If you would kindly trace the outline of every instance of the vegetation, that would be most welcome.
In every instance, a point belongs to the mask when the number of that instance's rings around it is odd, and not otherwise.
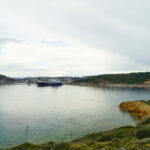
[[[76,84],[81,83],[98,84],[143,84],[145,82],[150,80],[150,72],[140,72],[138,73],[119,74],[107,74],[95,76],[90,76],[79,79],[71,83]]]
[[[138,129],[136,133],[136,136],[141,139],[144,138],[150,137],[150,126],[148,125],[149,126],[145,126]]]

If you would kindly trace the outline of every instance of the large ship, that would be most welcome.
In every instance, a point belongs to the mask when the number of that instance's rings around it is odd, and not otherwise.
[[[62,86],[63,85],[62,82],[53,80],[51,81],[37,81],[37,85],[40,86]]]

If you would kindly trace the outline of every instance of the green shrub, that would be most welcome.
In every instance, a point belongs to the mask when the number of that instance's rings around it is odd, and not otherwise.
[[[119,130],[120,131],[116,131],[105,134],[106,135],[101,136],[100,141],[104,141],[102,142],[106,141],[110,141],[114,138],[121,138],[125,137],[125,136],[124,132],[123,132]]]
[[[146,138],[146,137],[150,137],[150,126],[145,126],[147,127],[141,127],[141,128],[137,130],[136,135],[139,139]]]
[[[150,124],[150,118],[148,118],[142,122],[141,125],[143,125]]]
[[[69,150],[70,145],[67,143],[61,142],[63,143],[56,144],[54,147],[55,150]]]
[[[137,127],[125,126],[126,127],[122,127],[118,129],[112,130],[107,132],[103,132],[100,136],[98,140],[98,141],[102,141],[102,142],[106,141],[110,141],[115,138],[118,138],[119,139],[133,137],[135,134],[136,129],[137,131]]]
[[[34,150],[34,149],[37,149],[38,147],[38,146],[30,143],[27,143],[27,142],[18,146],[11,148],[10,150]],[[9,150],[9,149],[8,149]]]

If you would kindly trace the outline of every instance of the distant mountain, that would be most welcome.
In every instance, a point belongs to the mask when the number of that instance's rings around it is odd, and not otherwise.
[[[1,74],[0,75],[0,84],[11,83],[16,82],[16,80],[14,79]]]
[[[73,81],[72,84],[80,84],[87,85],[85,84],[92,85],[100,85],[117,84],[149,84],[150,86],[150,72],[138,72],[136,73],[130,73],[114,74],[107,74],[94,76],[90,76],[84,77],[80,79]]]

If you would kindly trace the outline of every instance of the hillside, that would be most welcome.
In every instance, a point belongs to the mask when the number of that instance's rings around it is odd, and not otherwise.
[[[17,80],[14,79],[1,74],[0,75],[0,84],[11,83],[15,82]]]
[[[126,73],[120,74],[108,74],[93,76],[88,76],[72,82],[72,84],[80,84],[87,85],[85,84],[92,85],[99,85],[116,84],[143,84],[147,85],[150,84],[150,72],[141,72],[137,73],[130,73],[124,74]]]

